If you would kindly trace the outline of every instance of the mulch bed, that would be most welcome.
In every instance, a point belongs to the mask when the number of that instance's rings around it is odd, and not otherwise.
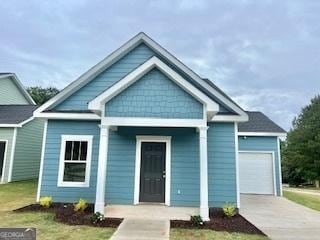
[[[210,211],[210,221],[204,222],[204,224],[200,226],[193,225],[192,221],[174,220],[170,220],[171,228],[199,229],[209,229],[217,231],[237,232],[241,233],[262,235],[266,236],[264,233],[252,224],[239,214],[238,214],[231,218],[224,217],[222,210],[216,209]]]
[[[69,204],[59,203],[55,203],[49,208],[45,208],[37,204],[33,204],[14,210],[16,212],[28,212],[32,211],[41,212],[50,212],[55,214],[55,220],[62,223],[70,225],[85,225],[99,227],[110,227],[115,228],[119,226],[123,219],[119,218],[106,218],[102,221],[96,224],[93,224],[90,219],[90,218],[94,212],[94,208],[93,204],[89,204],[85,211],[81,212],[75,212],[73,204],[67,203]]]

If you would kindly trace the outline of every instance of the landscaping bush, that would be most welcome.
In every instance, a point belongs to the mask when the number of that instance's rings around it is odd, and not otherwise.
[[[88,204],[86,200],[81,198],[80,198],[78,202],[75,204],[74,205],[74,211],[78,211],[83,212],[88,206]]]
[[[99,212],[94,213],[90,218],[90,221],[94,224],[100,223],[101,222],[105,219],[104,215]]]
[[[223,212],[226,217],[230,218],[235,216],[237,212],[236,210],[236,206],[233,204],[228,204],[228,203],[224,205],[223,208]]]
[[[39,203],[42,207],[46,208],[50,208],[52,205],[53,204],[52,197],[46,196],[45,197],[41,197],[39,201]]]
[[[190,220],[194,226],[202,226],[204,222],[203,221],[200,215],[193,215],[195,216],[191,216]]]

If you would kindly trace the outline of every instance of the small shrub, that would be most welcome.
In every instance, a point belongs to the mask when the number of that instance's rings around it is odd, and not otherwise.
[[[194,226],[202,226],[204,222],[203,221],[201,216],[199,215],[194,215],[192,216],[191,216],[190,220]]]
[[[75,204],[74,205],[74,211],[79,211],[83,212],[88,206],[88,204],[86,200],[81,198],[80,198],[78,202]]]
[[[234,204],[230,204],[228,203],[224,205],[223,208],[223,212],[226,217],[230,218],[235,216],[237,212],[236,210],[236,206]]]
[[[39,201],[40,206],[44,207],[45,208],[49,208],[51,207],[53,202],[52,201],[52,197],[46,196],[45,197],[41,197]]]
[[[100,223],[101,222],[105,219],[104,215],[99,212],[94,213],[90,218],[90,221],[94,224]]]

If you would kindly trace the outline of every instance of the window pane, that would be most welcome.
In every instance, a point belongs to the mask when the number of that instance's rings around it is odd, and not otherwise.
[[[80,143],[80,142],[81,141],[74,141],[73,144],[73,151],[72,160],[79,160]]]
[[[72,141],[66,141],[65,154],[65,160],[71,160],[72,145]]]
[[[81,146],[80,150],[81,148],[80,155],[80,160],[88,160],[86,159],[87,155],[87,142],[81,142]]]
[[[85,174],[86,164],[84,163],[65,163],[63,181],[76,182],[84,182],[85,180]]]

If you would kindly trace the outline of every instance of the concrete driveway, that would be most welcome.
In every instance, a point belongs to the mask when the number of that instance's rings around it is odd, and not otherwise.
[[[241,195],[241,205],[240,212],[243,216],[266,234],[272,239],[297,239],[301,240],[306,239],[320,239],[320,212],[310,209],[281,197],[268,196],[264,195]]]

